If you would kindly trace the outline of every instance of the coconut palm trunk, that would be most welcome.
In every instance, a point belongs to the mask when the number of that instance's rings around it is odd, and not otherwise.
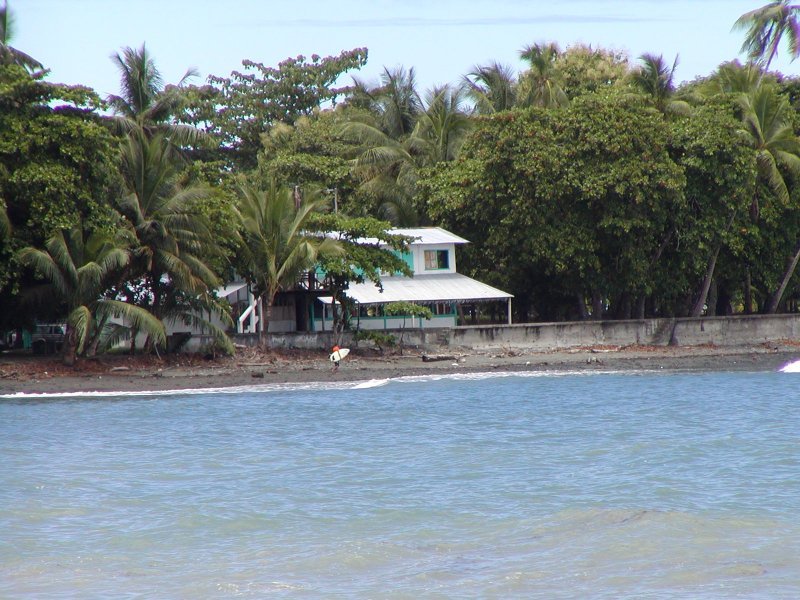
[[[771,297],[766,310],[767,314],[775,314],[791,279],[796,269],[797,265],[800,260],[800,241],[798,241],[792,257],[788,263],[780,284],[778,288]]]

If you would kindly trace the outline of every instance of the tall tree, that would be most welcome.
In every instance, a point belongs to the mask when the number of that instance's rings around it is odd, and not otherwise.
[[[473,123],[464,108],[464,93],[463,88],[455,88],[446,85],[434,88],[427,94],[426,109],[419,117],[411,138],[416,148],[426,155],[425,163],[427,167],[440,162],[454,161],[458,154],[467,134],[471,130]]]
[[[511,67],[495,62],[488,65],[474,67],[472,71],[463,78],[467,95],[475,104],[475,111],[480,114],[491,114],[511,109],[516,105],[517,97],[517,84],[516,77]]]
[[[569,47],[559,54],[555,61],[555,67],[560,75],[562,87],[567,97],[571,100],[588,93],[595,93],[614,88],[624,83],[629,70],[628,57],[622,52],[580,44],[576,44]]]
[[[149,137],[139,129],[127,137],[122,146],[122,170],[127,192],[116,201],[116,208],[127,221],[136,239],[130,273],[127,279],[135,284],[126,293],[160,319],[175,318],[178,314],[185,315],[200,306],[224,317],[224,313],[209,293],[221,283],[206,261],[206,257],[216,252],[216,246],[211,237],[207,218],[195,206],[210,194],[209,188],[201,184],[181,185],[173,148],[160,133]],[[205,324],[222,344],[228,346],[223,332]]]
[[[634,88],[648,98],[659,112],[685,114],[690,111],[689,103],[674,98],[676,90],[674,79],[678,61],[677,55],[671,67],[664,61],[663,56],[646,53],[640,56],[642,65],[634,69],[630,75],[630,80]]]
[[[44,81],[45,71],[30,72],[17,64],[0,64],[0,205],[5,207],[11,233],[0,247],[0,330],[18,327],[22,323],[32,322],[35,316],[30,305],[19,301],[18,291],[30,282],[31,276],[22,272],[14,256],[14,250],[30,245],[40,247],[57,230],[71,228],[80,222],[94,228],[101,227],[115,218],[108,202],[119,183],[116,165],[116,146],[111,135],[94,111],[101,101],[89,88],[65,86]]]
[[[100,334],[103,326],[111,316],[117,315],[131,323],[136,330],[144,331],[160,344],[165,342],[165,333],[163,324],[143,308],[114,299],[109,295],[123,268],[128,264],[130,257],[126,248],[111,236],[102,232],[96,232],[88,235],[78,226],[68,231],[58,231],[46,243],[44,251],[30,246],[19,251],[19,261],[37,272],[47,282],[38,291],[39,295],[47,298],[48,303],[59,302],[64,303],[67,327],[63,349],[63,360],[66,365],[73,365],[78,354],[83,353]]]
[[[4,2],[2,8],[0,8],[0,64],[14,64],[22,67],[31,72],[45,69],[41,63],[25,53],[15,48],[10,45],[14,34],[14,18],[7,2]]]
[[[153,59],[143,43],[139,49],[125,48],[111,57],[120,72],[121,95],[110,95],[107,99],[115,116],[114,122],[121,131],[128,132],[137,128],[142,129],[149,137],[160,132],[176,146],[195,144],[205,141],[202,132],[189,125],[175,123],[174,119],[183,107],[186,81],[198,74],[196,70],[190,68],[176,85],[164,86],[163,79]]]
[[[555,65],[560,53],[558,45],[554,43],[547,44],[535,44],[525,47],[520,53],[520,57],[529,64],[529,69],[521,74],[517,102],[524,106],[537,106],[545,108],[562,107],[567,105],[569,101],[561,85],[561,76]]]
[[[463,108],[463,92],[460,88],[442,87],[435,88],[428,94],[425,110],[419,114],[417,122],[410,135],[397,139],[386,133],[375,118],[358,114],[341,129],[344,138],[360,144],[360,151],[352,163],[354,173],[361,182],[360,192],[375,199],[375,213],[379,217],[401,226],[415,226],[425,219],[415,202],[416,185],[420,169],[433,166],[438,163],[454,160],[473,122]]]
[[[800,5],[790,3],[790,0],[777,0],[741,15],[734,25],[734,29],[746,31],[741,51],[746,53],[749,59],[764,67],[764,71],[768,71],[771,63],[777,54],[781,42],[786,36],[793,61],[800,53]]]
[[[329,104],[335,104],[339,98],[350,90],[349,86],[336,87],[337,81],[343,74],[366,64],[367,52],[366,48],[356,48],[334,56],[322,57],[314,54],[308,60],[302,55],[284,60],[274,67],[248,60],[243,60],[244,72],[234,71],[229,77],[209,76],[209,85],[191,88],[190,101],[180,120],[201,128],[219,140],[223,160],[230,166],[252,168],[256,166],[258,152],[262,149],[261,137],[278,123],[292,124],[300,117],[307,116]]]
[[[800,141],[794,131],[793,110],[784,96],[779,95],[776,88],[770,85],[761,85],[751,95],[742,95],[740,100],[743,116],[743,123],[750,145],[755,151],[759,178],[784,206],[790,202],[790,194],[784,172],[791,174],[795,179],[800,178]],[[778,288],[774,291],[767,305],[767,312],[772,314],[776,311],[800,258],[800,240],[798,246],[788,263]],[[756,220],[760,211],[758,187],[751,203],[751,217]]]
[[[755,150],[759,177],[768,187],[781,203],[787,204],[791,198],[781,167],[795,175],[800,174],[800,142],[795,134],[792,120],[793,112],[787,100],[779,95],[775,87],[761,85],[751,94],[741,95],[739,101],[742,111],[743,128],[746,133],[749,144]],[[758,219],[759,207],[759,197],[757,191],[751,203],[751,215],[754,220]]]
[[[306,190],[300,199],[292,188],[280,186],[273,180],[266,190],[246,184],[241,187],[239,201],[239,210],[242,241],[239,267],[244,277],[254,285],[257,297],[262,298],[265,304],[265,322],[259,325],[260,339],[268,328],[276,295],[279,291],[289,289],[300,281],[303,275],[313,267],[320,257],[341,254],[343,250],[338,242],[328,237],[318,237],[308,233],[307,226],[312,214],[327,204],[328,199],[320,194],[318,190]]]
[[[394,139],[402,139],[411,133],[422,110],[422,102],[416,87],[416,77],[413,67],[406,71],[402,66],[392,70],[385,68],[381,78],[382,86],[372,93],[376,101],[376,110],[379,114],[381,130]]]

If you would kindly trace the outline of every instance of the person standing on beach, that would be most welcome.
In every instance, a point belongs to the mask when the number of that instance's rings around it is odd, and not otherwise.
[[[334,360],[334,365],[332,369],[332,372],[337,372],[339,368],[340,364],[340,360]],[[340,349],[338,345],[334,345],[332,350],[332,354],[333,354],[337,353]]]

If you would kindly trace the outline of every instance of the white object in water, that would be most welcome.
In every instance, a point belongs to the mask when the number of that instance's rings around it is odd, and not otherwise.
[[[800,373],[800,360],[796,360],[785,365],[778,371],[788,373]]]

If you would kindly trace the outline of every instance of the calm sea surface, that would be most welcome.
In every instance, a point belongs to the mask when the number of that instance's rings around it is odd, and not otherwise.
[[[764,598],[800,598],[800,375],[738,372],[706,374],[617,374],[419,378],[373,383],[250,388],[231,393],[61,398],[0,398],[0,597],[5,598]]]

